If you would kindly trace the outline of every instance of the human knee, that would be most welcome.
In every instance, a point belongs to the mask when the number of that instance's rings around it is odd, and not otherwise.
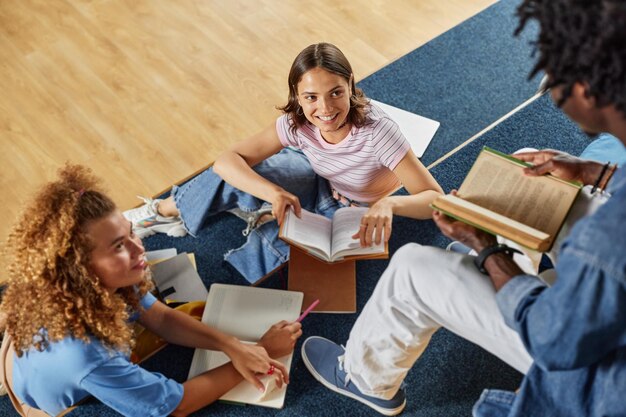
[[[393,256],[390,262],[389,268],[396,272],[394,280],[403,279],[408,281],[407,284],[413,287],[424,285],[431,281],[436,280],[438,275],[436,271],[438,262],[441,254],[441,249],[429,246],[425,246],[415,243],[410,243],[401,247]]]
[[[433,262],[435,260],[438,253],[441,249],[429,246],[426,246],[415,243],[410,243],[399,248],[393,256],[390,262],[405,268],[419,268],[424,265],[428,265],[429,262]]]

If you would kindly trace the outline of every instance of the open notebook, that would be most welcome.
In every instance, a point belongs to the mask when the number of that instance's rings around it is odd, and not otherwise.
[[[202,322],[232,335],[245,342],[256,343],[271,325],[282,320],[295,321],[298,317],[302,307],[303,293],[299,292],[268,289],[262,288],[221,284],[213,284],[210,289],[202,319]],[[220,398],[220,400],[252,404],[275,408],[283,408],[287,385],[278,390],[274,383],[274,379],[268,376],[260,378],[266,387],[265,393],[261,393],[252,385],[246,381],[242,382]],[[199,349],[195,349],[188,377],[189,379],[207,370],[215,368],[229,361],[228,357],[221,352]],[[290,370],[293,353],[279,359]]]

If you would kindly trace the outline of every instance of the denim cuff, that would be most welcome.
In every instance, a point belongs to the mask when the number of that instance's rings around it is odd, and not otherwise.
[[[540,288],[546,287],[546,284],[537,277],[530,275],[519,275],[514,277],[503,286],[496,294],[496,301],[506,323],[509,327],[517,331],[516,320],[516,311],[521,302],[530,294]]]
[[[472,417],[505,417],[509,415],[516,396],[513,392],[498,390],[484,390],[479,399],[475,404],[472,411]]]

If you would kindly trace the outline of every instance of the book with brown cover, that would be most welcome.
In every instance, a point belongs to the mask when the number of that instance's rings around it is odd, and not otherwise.
[[[542,252],[550,250],[582,186],[579,182],[564,180],[551,175],[535,176],[524,175],[523,168],[530,165],[525,162],[487,147],[484,147],[455,195],[450,194],[437,197],[431,206],[449,216],[493,234],[502,236],[530,249]]]
[[[288,290],[304,293],[303,306],[307,306],[319,298],[320,302],[315,309],[314,313],[356,313],[356,269],[354,260],[334,263],[327,263],[292,245],[290,249],[290,255],[288,279]]]

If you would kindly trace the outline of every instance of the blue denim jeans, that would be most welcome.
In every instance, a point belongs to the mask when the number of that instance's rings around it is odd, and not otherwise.
[[[185,226],[191,235],[195,236],[210,216],[232,209],[238,208],[246,212],[254,212],[270,204],[227,184],[211,167],[183,185],[172,189],[172,194]],[[252,168],[266,179],[278,185],[299,198],[302,208],[329,217],[341,206],[333,197],[328,181],[315,173],[305,155],[297,150],[286,148]],[[254,283],[289,260],[289,246],[277,237],[279,229],[276,221],[271,221],[253,230],[249,235],[244,245],[225,254],[225,260],[241,273],[249,282]]]

